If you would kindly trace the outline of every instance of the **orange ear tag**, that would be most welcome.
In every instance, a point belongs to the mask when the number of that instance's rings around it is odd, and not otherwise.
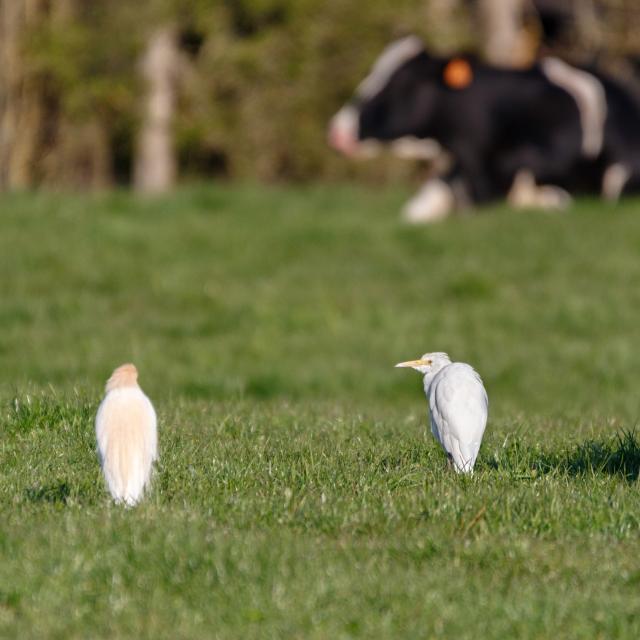
[[[445,84],[450,88],[459,90],[465,88],[470,85],[473,79],[473,72],[468,61],[461,58],[453,58],[446,65],[443,72],[443,79]]]

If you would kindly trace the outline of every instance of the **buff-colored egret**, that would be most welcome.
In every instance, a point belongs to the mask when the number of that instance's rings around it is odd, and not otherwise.
[[[154,407],[137,383],[138,373],[134,364],[125,364],[114,370],[106,385],[106,394],[97,412],[95,424],[98,449],[101,465],[110,494],[116,502],[132,506],[139,502],[150,480],[153,462],[157,459],[157,419]]]
[[[432,433],[444,449],[457,472],[467,473],[472,472],[480,447],[488,415],[488,397],[479,374],[469,365],[464,363],[452,363],[448,355],[442,352],[426,353],[420,359],[398,363],[395,367],[411,367],[424,375],[423,384],[429,407],[429,413]]]

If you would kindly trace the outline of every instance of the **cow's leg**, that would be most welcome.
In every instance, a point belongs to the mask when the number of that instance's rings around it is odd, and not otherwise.
[[[481,159],[483,155],[460,146],[455,152],[455,156],[457,160],[456,174],[465,186],[465,190],[467,195],[467,201],[471,204],[485,204],[490,202],[495,199],[498,195],[494,178],[492,173],[486,162]]]
[[[612,201],[617,201],[622,193],[623,190],[631,175],[631,172],[628,167],[621,163],[615,163],[608,166],[604,173],[602,183],[602,196],[606,199]]]
[[[405,221],[414,224],[420,224],[429,223],[444,219],[450,215],[455,208],[455,196],[453,190],[449,184],[443,180],[434,178],[429,180],[412,199],[407,202],[402,211],[402,216]]]

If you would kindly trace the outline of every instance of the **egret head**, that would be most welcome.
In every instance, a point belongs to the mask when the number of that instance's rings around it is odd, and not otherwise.
[[[452,363],[449,357],[446,353],[440,352],[435,352],[422,355],[420,359],[402,362],[395,365],[395,367],[412,368],[425,375],[430,373],[434,374],[443,367]]]
[[[137,381],[138,373],[136,367],[132,364],[128,363],[120,366],[121,367],[116,368],[107,382],[106,389],[107,392],[117,388],[129,387],[133,387],[137,386]]]

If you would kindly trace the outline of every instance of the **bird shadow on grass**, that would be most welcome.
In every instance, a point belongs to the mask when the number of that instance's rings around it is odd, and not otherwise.
[[[26,488],[25,494],[27,501],[35,503],[66,504],[70,496],[71,492],[69,484],[65,481],[33,487]]]
[[[516,457],[521,459],[514,465],[519,468],[523,462],[529,471],[536,475],[559,474],[573,476],[607,475],[621,477],[629,483],[635,482],[640,476],[640,437],[635,430],[623,431],[608,439],[590,440],[578,444],[573,448],[558,452],[531,452],[530,457],[522,452]],[[500,463],[495,459],[489,462],[489,466],[495,469],[503,468],[505,463]]]

